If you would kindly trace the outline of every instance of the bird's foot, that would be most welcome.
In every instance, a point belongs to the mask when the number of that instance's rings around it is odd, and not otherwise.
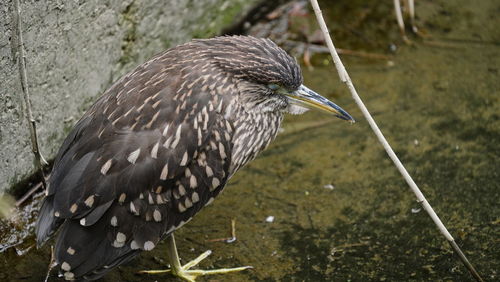
[[[186,281],[194,282],[197,277],[207,275],[218,274],[222,274],[241,271],[253,268],[252,266],[247,266],[232,268],[227,268],[208,270],[191,270],[189,269],[199,264],[202,260],[206,258],[211,254],[210,249],[199,256],[195,259],[189,262],[184,265],[177,268],[173,267],[172,269],[162,270],[148,270],[140,271],[140,273],[151,274],[171,273],[176,276]]]

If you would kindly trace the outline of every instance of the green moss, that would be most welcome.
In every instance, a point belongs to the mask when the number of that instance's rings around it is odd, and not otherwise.
[[[125,28],[125,32],[122,41],[121,50],[122,48],[122,55],[119,60],[119,64],[123,66],[131,62],[136,61],[137,55],[136,51],[134,50],[134,46],[137,39],[137,25],[138,23],[136,14],[138,9],[134,1],[129,4],[121,14],[119,21],[119,25]]]
[[[220,5],[213,6],[206,9],[204,15],[201,17],[204,19],[208,19],[206,24],[197,29],[193,30],[192,35],[195,38],[203,38],[212,37],[217,35],[221,33],[222,29],[229,26],[235,22],[244,7],[244,1],[226,1],[221,5],[226,6],[222,11]]]

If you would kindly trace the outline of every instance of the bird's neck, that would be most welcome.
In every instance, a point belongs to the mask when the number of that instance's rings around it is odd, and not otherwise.
[[[231,167],[231,175],[247,163],[255,158],[257,154],[264,150],[276,136],[280,127],[283,116],[282,112],[264,112],[248,111],[241,105],[235,102],[231,107],[227,108],[232,113],[226,113],[225,117],[230,119],[234,126],[233,145]]]

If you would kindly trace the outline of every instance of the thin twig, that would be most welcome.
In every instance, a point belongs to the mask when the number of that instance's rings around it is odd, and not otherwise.
[[[231,221],[231,238],[225,242],[230,243],[237,241],[236,240],[236,219],[232,218]]]
[[[51,259],[49,263],[47,273],[44,281],[47,282],[50,276],[50,273],[53,268],[57,265],[55,261],[54,247],[52,245],[51,248]]]
[[[236,235],[236,229],[235,224],[236,226],[236,221],[235,219],[231,219],[231,237],[218,238],[206,240],[208,242],[220,242],[222,241],[228,243],[232,243],[236,241],[237,240]]]
[[[407,0],[409,17],[410,17],[410,22],[412,29],[413,33],[418,34],[419,32],[417,26],[416,28],[415,19],[415,15],[414,0]]]
[[[336,50],[339,54],[352,56],[370,59],[391,60],[391,57],[387,55],[376,53],[368,53],[363,51],[359,51],[347,49],[336,48]],[[297,41],[289,40],[285,40],[284,43],[297,46],[299,45],[303,45],[304,53],[308,51],[310,52],[309,57],[313,53],[329,53],[329,49],[322,45],[307,43]],[[305,62],[305,64],[309,66],[311,63]]]
[[[405,26],[402,13],[400,2],[400,0],[393,0],[394,7],[395,11],[396,17],[400,31],[402,37],[405,42],[406,43],[410,43],[409,39],[407,38],[405,30]]]
[[[26,193],[18,200],[16,201],[15,206],[18,207],[22,205],[27,200],[37,191],[43,186],[42,182],[40,182],[38,183]]]
[[[434,47],[437,47],[449,49],[464,49],[467,47],[459,45],[458,45],[454,43],[448,42],[439,41],[435,40],[422,40],[423,44],[426,45]]]
[[[369,242],[365,241],[361,241],[363,242],[357,243],[345,244],[338,246],[333,247],[330,252],[331,252],[332,256],[333,255],[337,252],[343,251],[348,248],[363,246],[365,246],[369,244]]]
[[[14,0],[17,34],[17,39],[18,43],[17,50],[17,58],[22,89],[25,108],[25,112],[30,132],[31,144],[32,151],[35,157],[35,161],[36,167],[40,170],[42,177],[42,184],[44,188],[46,187],[45,178],[43,170],[44,166],[48,165],[48,164],[40,152],[37,133],[36,128],[36,122],[33,118],[31,107],[31,103],[28,88],[27,76],[26,67],[26,58],[22,34],[22,28],[21,11],[20,7],[19,0]]]
[[[354,56],[359,57],[371,59],[388,60],[392,59],[391,58],[391,57],[386,55],[374,53],[369,53],[361,51],[360,51],[345,49],[338,48],[336,49],[339,54]]]
[[[353,98],[380,142],[383,146],[387,153],[398,169],[416,196],[418,200],[441,232],[449,242],[464,264],[477,281],[483,281],[478,273],[467,259],[454,240],[454,239],[435,212],[426,199],[403,165],[390,146],[366,107],[359,96],[344,66],[335,50],[334,46],[317,0],[310,0],[320,26],[338,71],[341,81],[345,83],[350,91]]]

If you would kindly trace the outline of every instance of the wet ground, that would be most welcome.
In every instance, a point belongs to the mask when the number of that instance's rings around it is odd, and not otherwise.
[[[471,281],[470,276],[419,204],[387,157],[325,55],[315,54],[311,61],[313,69],[304,68],[303,72],[307,86],[334,100],[359,120],[353,125],[316,112],[286,118],[283,131],[269,149],[235,176],[222,195],[191,222],[176,233],[181,257],[188,261],[207,249],[213,250],[212,256],[201,264],[202,268],[253,265],[253,270],[231,275],[207,277],[204,281]],[[322,1],[337,47],[388,55],[389,61],[343,56],[344,62],[360,94],[392,146],[470,260],[487,281],[498,281],[500,266],[500,100],[500,35],[498,31],[500,6],[499,1],[416,1],[417,23],[426,38],[411,36],[413,45],[402,44],[389,1],[359,1]],[[23,252],[33,244],[33,237],[28,237],[23,243],[0,253],[0,281],[41,281],[45,275],[50,254],[49,247]],[[136,270],[164,267],[165,244],[160,244],[157,248],[109,274],[102,281],[175,281],[169,276],[138,276]],[[1,231],[2,245],[22,233],[26,227],[4,224]],[[235,217],[237,241],[230,244],[210,240],[230,236],[230,219]],[[294,25],[314,31],[313,17],[310,13],[297,18],[302,20]],[[303,41],[300,36],[292,37],[294,41]],[[266,222],[268,216],[274,216],[274,221]],[[23,216],[34,215],[28,211]]]

